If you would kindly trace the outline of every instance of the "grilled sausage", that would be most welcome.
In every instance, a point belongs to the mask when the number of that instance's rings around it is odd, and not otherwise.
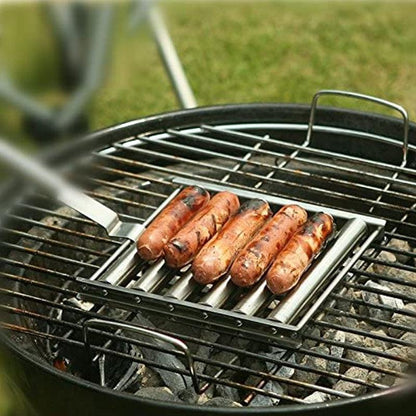
[[[164,248],[165,259],[168,266],[179,268],[191,262],[204,245],[213,237],[226,222],[238,209],[240,205],[238,197],[234,194],[229,192],[220,192],[214,196],[204,208],[196,214],[194,218],[185,225]]]
[[[284,248],[278,255],[267,273],[266,277],[268,286],[271,291],[276,294],[281,294],[286,292],[295,286],[313,259],[322,247],[325,241],[334,230],[333,218],[329,215],[324,213],[317,213],[292,237]]]
[[[212,283],[225,273],[226,273],[236,255],[239,251],[272,214],[268,203],[262,200],[254,199],[243,204],[237,214],[231,219],[227,223],[213,239],[205,245],[195,258],[192,267],[193,274],[196,281],[202,284]]]
[[[166,206],[141,235],[137,243],[137,247],[140,257],[147,261],[159,258],[163,253],[163,249],[166,244],[179,230],[186,223],[208,202],[210,197],[207,191],[199,187],[192,186],[184,189]]]
[[[307,219],[307,214],[304,209],[296,205],[287,205],[280,209],[270,221],[263,226],[259,232],[255,235],[254,239],[247,244],[237,257],[230,270],[233,283],[241,287],[247,287],[256,283],[261,277],[276,256],[283,248],[299,227],[305,223]]]

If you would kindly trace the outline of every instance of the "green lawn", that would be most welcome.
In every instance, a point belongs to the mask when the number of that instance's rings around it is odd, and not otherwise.
[[[187,2],[171,2],[163,6],[175,42],[200,105],[233,102],[274,101],[283,102],[309,102],[314,92],[322,88],[333,88],[357,91],[385,98],[404,105],[412,117],[416,117],[416,26],[414,22],[416,3],[355,1],[351,2],[290,1],[258,2]],[[145,115],[178,108],[176,101],[154,45],[144,27],[132,32],[127,29],[127,18],[130,12],[126,5],[117,5],[112,50],[105,83],[89,107],[91,127],[95,129]],[[0,65],[8,70],[17,84],[46,103],[59,103],[64,96],[58,88],[57,61],[51,34],[44,20],[41,6],[24,4],[0,6]],[[16,111],[0,104],[0,125],[7,134],[15,136],[20,133],[20,117]],[[0,416],[10,415],[10,403],[4,381],[0,380]],[[342,105],[363,107],[343,100]],[[22,136],[21,140],[28,143],[28,139]]]

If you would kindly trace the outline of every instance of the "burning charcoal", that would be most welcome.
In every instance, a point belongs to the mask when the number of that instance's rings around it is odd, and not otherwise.
[[[408,332],[408,333],[403,334],[400,339],[410,344],[412,346],[408,347],[405,347],[406,356],[412,363],[413,368],[415,368],[416,364],[416,334],[412,332]]]
[[[292,367],[286,366],[282,366],[276,373],[277,376],[284,378],[289,379],[294,375],[295,369]],[[293,353],[287,360],[287,362],[291,363],[295,363],[296,361],[295,355]]]
[[[283,365],[278,368],[279,364],[277,364],[270,362],[265,363],[259,361],[255,361],[251,364],[250,368],[257,371],[269,372],[277,376],[282,378],[289,379],[293,376],[295,369],[289,366]],[[271,347],[271,351],[263,354],[272,358],[282,359],[286,352],[280,348],[276,347]],[[251,375],[246,379],[245,384],[252,386],[256,386],[261,379],[260,377]],[[291,354],[285,361],[289,363],[296,363],[295,354]],[[272,388],[271,391],[275,391],[278,388],[276,380],[274,384],[269,386]],[[271,399],[276,400],[275,398],[266,397],[260,398],[260,397],[256,400],[262,401]],[[287,387],[284,385],[278,387],[283,390]]]
[[[157,372],[150,368],[145,366],[142,367],[141,376],[141,386],[144,387],[158,387],[163,386],[163,381]]]
[[[360,384],[343,380],[339,380],[334,386],[334,390],[336,390],[347,393],[357,395],[365,393],[366,387]],[[367,378],[369,371],[365,369],[358,367],[350,367],[345,373],[344,375],[352,378],[357,379],[364,381],[368,379]]]
[[[384,275],[384,274],[388,274],[392,266],[387,265],[378,263],[375,263],[370,266],[368,270],[371,272]],[[377,257],[377,260],[390,263],[396,263],[397,261],[396,257],[393,253],[385,251],[381,251]]]
[[[391,308],[400,309],[404,307],[403,301],[399,299],[394,297],[371,292],[363,291],[362,296],[365,303],[372,304],[380,304],[391,307]],[[377,308],[372,306],[368,306],[367,311],[372,318],[386,321],[390,320],[392,314],[390,311]],[[392,291],[388,286],[384,286],[380,284],[376,283],[372,281],[369,281],[364,285],[370,288],[387,291],[388,292]],[[362,313],[366,311],[361,311]]]
[[[216,395],[235,401],[239,401],[240,397],[239,396],[238,390],[232,387],[225,385],[219,384],[215,386],[215,391]]]
[[[274,406],[280,403],[280,399],[274,397],[257,394],[251,402],[250,405],[252,407],[265,407]],[[272,392],[278,394],[283,394],[284,391],[281,385],[277,382],[273,380],[269,380],[265,385],[263,389],[267,391]]]
[[[305,339],[304,343],[303,344],[304,348],[311,348],[315,346],[316,346],[317,343],[318,342],[312,339]],[[313,337],[320,337],[321,335],[320,331],[318,327],[312,327],[314,328],[310,331],[309,331],[307,335],[309,335]]]
[[[324,402],[330,400],[331,395],[321,392],[317,391],[304,398],[304,401],[308,403],[319,403]]]
[[[204,393],[200,395],[199,396],[197,402],[198,405],[202,405],[206,403],[206,402],[210,400],[210,397]]]
[[[292,378],[297,381],[304,382],[310,384],[316,384],[322,374],[317,373],[307,370],[302,370],[296,369]],[[303,359],[300,364],[314,369],[323,371],[327,369],[327,365],[328,361],[324,358],[318,357],[311,355],[306,355]],[[288,389],[290,394],[300,396],[305,394],[305,391],[303,387],[295,385],[289,385]],[[311,348],[311,350],[321,354],[329,355],[330,352],[328,347],[324,346],[318,346]]]
[[[399,338],[402,340],[407,342],[413,346],[416,346],[416,333],[412,332],[406,332]],[[410,348],[412,348],[411,346]]]
[[[415,328],[416,324],[416,317],[400,314],[402,313],[395,313],[392,317],[392,322],[395,324],[405,326],[411,328]],[[405,333],[405,330],[400,329],[392,327],[388,327],[388,333],[393,337],[399,337]],[[403,311],[407,311],[416,312],[416,303],[411,303],[413,304],[408,304],[404,306]]]
[[[177,393],[178,398],[184,402],[190,404],[195,404],[198,402],[199,396],[195,391],[193,387],[189,387]]]
[[[327,322],[339,325],[343,327],[357,327],[359,326],[359,322],[357,319],[347,316],[332,314],[328,313],[325,319]],[[355,310],[355,309],[352,307],[347,311],[354,314]]]
[[[242,407],[242,405],[232,400],[220,397],[216,397],[214,398],[209,400],[203,404],[203,406],[212,407]]]
[[[365,364],[374,364],[377,360],[377,356],[365,353],[365,352],[358,351],[350,349],[348,349],[345,354],[345,358],[358,362]]]
[[[376,362],[374,367],[399,372],[404,372],[407,366],[405,363],[392,359],[384,357],[380,357]],[[381,373],[375,370],[370,372],[367,379],[371,382],[381,383],[390,386],[395,382],[396,377],[393,375]],[[400,357],[405,358],[406,352],[406,348],[394,347],[386,351],[386,353],[394,357]]]
[[[346,333],[346,342],[359,347],[363,347],[367,350],[384,351],[389,348],[389,344],[385,343],[384,341],[371,337],[367,337],[351,333]],[[378,359],[376,355],[371,354],[357,350],[353,349],[348,349],[346,352],[345,357],[352,360],[368,364],[374,364]],[[375,335],[382,336],[386,336],[385,332],[381,330],[372,330],[371,333]]]
[[[181,402],[172,392],[169,388],[165,387],[146,387],[148,388],[143,388],[136,392],[135,395],[142,398],[150,399],[160,401]]]
[[[393,239],[388,243],[388,247],[390,247],[406,252],[411,252],[411,248],[408,242],[404,240],[397,239]],[[410,256],[406,255],[406,253],[394,253],[395,256],[398,262],[405,264],[407,263],[410,257]]]
[[[373,326],[368,322],[363,320],[364,321],[359,321],[358,325],[358,329],[368,332],[370,332],[374,330],[376,328]]]
[[[380,351],[384,351],[390,348],[391,347],[390,343],[387,342],[377,338],[378,337],[388,338],[387,334],[384,330],[380,329],[376,329],[378,330],[372,330],[371,333],[374,337],[366,337],[364,341],[364,345],[369,348],[372,348]]]
[[[349,311],[351,308],[352,304],[352,300],[361,298],[361,297],[360,293],[357,294],[352,288],[348,288],[348,289],[344,295],[343,294],[344,299],[337,299],[337,309],[344,311]]]
[[[345,343],[346,337],[345,332],[341,331],[330,330],[325,333],[324,338],[327,339],[342,343]],[[329,348],[330,355],[335,358],[342,358],[344,351],[344,346],[330,345]],[[339,373],[340,369],[340,363],[336,361],[328,361],[327,366],[327,370],[331,372]],[[336,379],[332,378],[329,380],[333,383],[336,383]]]
[[[271,359],[282,359],[286,352],[286,350],[282,350],[281,348],[276,347],[272,347],[270,352],[265,353],[263,354]],[[287,378],[292,376],[290,375],[293,375],[293,371],[289,376],[289,373],[293,370],[289,367],[281,367],[279,370],[279,375],[280,375]],[[268,371],[272,371],[272,369],[278,364],[272,363],[274,362],[267,361],[266,364],[266,370]],[[295,358],[294,355],[291,355],[288,360],[290,362],[295,362]]]
[[[373,264],[368,270],[382,275],[394,277],[404,281],[412,282],[416,282],[416,272],[405,270],[395,267],[387,265],[379,264]],[[394,292],[395,292],[414,297],[416,302],[416,288],[403,285],[398,283],[386,281],[382,284],[388,287]],[[394,261],[395,257],[392,253],[385,254],[385,252],[380,253],[381,259],[391,262]]]

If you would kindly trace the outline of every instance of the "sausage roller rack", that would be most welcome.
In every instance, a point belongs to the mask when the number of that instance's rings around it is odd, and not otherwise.
[[[188,267],[178,272],[170,270],[161,259],[151,265],[135,279],[130,276],[118,276],[117,280],[107,274],[107,279],[93,279],[77,278],[83,285],[83,291],[79,299],[90,302],[100,301],[112,306],[159,313],[174,319],[197,323],[203,321],[205,325],[235,334],[236,331],[254,339],[265,338],[268,342],[275,341],[281,345],[286,343],[295,344],[299,333],[342,279],[347,278],[349,271],[374,240],[383,238],[385,221],[377,218],[306,203],[299,203],[295,200],[271,196],[264,192],[244,190],[220,184],[179,177],[173,177],[171,181],[179,186],[198,185],[213,193],[227,190],[238,195],[241,201],[256,198],[261,198],[268,201],[274,213],[285,204],[299,204],[310,214],[323,211],[332,215],[338,230],[330,241],[314,261],[296,288],[286,295],[280,296],[273,296],[262,279],[256,286],[247,290],[237,288],[231,281],[229,276],[225,276],[211,286],[203,288],[195,282]],[[174,283],[165,291],[158,291],[159,284],[168,277]],[[230,309],[224,307],[230,299],[237,297],[238,302]],[[153,219],[163,207],[159,207],[152,216]],[[195,297],[193,292],[200,292],[195,300],[187,300]]]

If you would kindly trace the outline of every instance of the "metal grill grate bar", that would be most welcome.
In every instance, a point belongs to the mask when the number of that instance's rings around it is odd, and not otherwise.
[[[54,247],[58,247],[71,250],[89,255],[101,257],[109,257],[110,255],[106,253],[99,251],[87,248],[77,245],[67,243],[57,240],[49,238],[39,236],[18,230],[8,228],[4,228],[1,230],[5,233],[9,233],[21,237],[25,239],[37,241]]]
[[[281,382],[317,391],[320,391],[340,397],[351,397],[350,395],[331,389],[309,383],[300,382],[271,374],[253,370],[243,367],[205,358],[200,356],[194,355],[194,360],[208,364],[228,370],[241,371],[250,375],[254,375]],[[62,326],[82,331],[83,325],[76,324],[27,311],[17,308],[6,307],[2,308],[10,313],[27,316],[36,319],[42,320]],[[134,344],[139,346],[153,348],[159,351],[176,355],[176,351],[157,346],[141,341],[133,340],[127,337],[117,335],[110,333],[106,333],[107,338],[109,338]],[[317,372],[320,374],[338,377],[347,381],[353,382],[377,388],[385,388],[385,385],[374,383],[367,383],[361,380],[354,379],[350,377],[346,377],[339,374],[310,368],[311,372]],[[100,351],[111,355],[112,350],[101,348]],[[307,367],[297,365],[293,363],[293,366],[305,370]],[[75,308],[66,306],[63,309],[79,311]],[[51,335],[53,338],[57,338],[51,334],[44,333],[45,338]],[[103,332],[94,330],[95,333],[103,334]],[[151,365],[153,363],[147,362]],[[288,364],[289,367],[292,363]]]
[[[261,175],[257,174],[235,171],[230,168],[215,166],[211,164],[202,163],[181,157],[175,156],[168,156],[163,154],[142,149],[129,147],[128,150],[138,153],[150,154],[175,162],[184,162],[190,165],[197,166],[201,168],[207,168],[213,171],[217,171],[232,174],[242,175],[244,177],[259,181],[268,181],[280,183],[281,181],[271,178],[267,178]],[[222,183],[214,178],[193,173],[191,174],[185,171],[172,169],[146,163],[132,159],[127,159],[123,157],[107,155],[96,153],[97,157],[119,162],[127,165],[147,168],[166,173],[170,175],[188,177],[195,180],[208,181],[212,183]],[[379,218],[387,221],[392,224],[399,226],[406,226],[409,231],[416,229],[416,225],[408,222],[403,222],[394,218],[378,215]],[[233,182],[227,181],[232,187],[251,191],[252,187]],[[258,189],[258,192],[267,195],[279,196],[286,195],[285,192],[276,193],[269,190]],[[300,197],[295,198],[300,202],[309,203],[311,200]],[[325,207],[337,208],[338,207],[328,202],[325,205]],[[361,212],[351,207],[350,211],[359,213]],[[403,207],[403,211],[407,208]],[[371,201],[372,205],[375,202]],[[119,146],[125,149],[123,146]],[[308,189],[304,187],[303,189]]]
[[[313,161],[296,156],[294,159],[289,155],[275,151],[261,149],[225,141],[194,134],[185,133],[171,129],[167,132],[178,137],[197,140],[199,142],[206,142],[237,150],[250,151],[257,155],[270,156],[276,158],[283,158],[286,166],[292,159],[309,167],[314,167],[318,166],[337,171],[340,167],[318,161]],[[361,189],[374,191],[412,201],[414,200],[414,195],[393,191],[359,183],[354,183],[344,180],[328,176],[307,172],[300,171],[299,169],[291,169],[283,166],[262,164],[258,162],[250,162],[254,165],[261,166],[265,165],[271,167],[275,171],[280,172],[286,172],[296,176],[302,176],[313,179],[318,179],[323,181],[340,185],[344,185],[353,189]],[[144,136],[140,136],[140,140],[147,143],[160,144],[176,148],[180,147],[189,148],[180,144],[176,145],[175,143],[151,139]],[[269,143],[273,141],[262,138],[258,138],[262,141],[258,143]],[[296,152],[300,152],[300,149],[307,149],[301,146]],[[219,157],[224,158],[223,153]],[[196,151],[201,152],[201,148]],[[231,156],[225,156],[228,158]]]
[[[366,166],[376,168],[380,168],[396,172],[404,173],[412,176],[416,175],[414,170],[406,167],[382,163],[349,155],[311,147],[311,146],[306,147],[296,144],[274,138],[267,138],[245,132],[232,130],[225,128],[216,126],[202,125],[201,128],[208,131],[221,133],[225,140],[229,137],[233,137],[258,141],[260,140],[266,143],[292,150],[299,150],[303,153],[315,155],[324,157],[328,159],[340,160],[360,165],[364,167]],[[340,133],[348,134],[350,132],[352,137],[356,132],[343,129],[330,128],[326,130],[335,134]],[[363,174],[363,170],[359,170],[335,166],[334,169],[343,171],[349,173],[354,173]],[[365,175],[372,177],[377,177],[380,179],[386,178],[384,176],[378,177],[369,172],[365,171]],[[360,135],[363,137],[368,137],[377,140],[377,136],[372,136],[361,132]],[[402,146],[396,141],[389,141],[390,144],[397,146]],[[409,149],[416,152],[416,146],[410,145]],[[410,182],[401,182],[404,184],[413,184]],[[382,139],[379,135],[378,140]]]
[[[303,366],[289,361],[289,362],[268,356],[263,356],[257,352],[255,353],[217,343],[210,343],[201,339],[183,335],[182,337],[184,341],[188,341],[202,345],[208,345],[221,350],[229,351],[239,355],[255,358],[261,358],[268,362],[292,368],[304,370],[315,371],[333,377],[342,377],[339,373],[321,371]],[[80,316],[89,318],[102,317],[99,313],[79,309],[69,305],[61,304],[34,296],[5,289],[0,289],[0,293],[15,298],[19,298],[46,305],[54,309],[60,309],[69,311],[75,313]],[[341,358],[331,357],[333,356],[318,353],[300,348],[299,352],[307,355],[324,356],[329,361],[344,363],[352,362],[354,365],[380,372],[380,373],[392,375],[399,377],[407,376],[403,373],[383,368],[378,368],[374,366],[366,366],[365,364]],[[337,345],[337,343],[326,339],[319,339],[319,341],[329,345]],[[347,345],[348,349],[361,350],[359,346]],[[405,362],[405,360],[395,357],[385,356],[390,359]],[[168,335],[176,335],[168,331],[163,330],[159,331]],[[354,379],[348,377],[345,379],[354,382]],[[5,278],[14,278],[11,274]],[[308,335],[308,338],[313,339],[314,337]],[[47,286],[43,285],[44,289]],[[134,342],[127,338],[125,339]]]
[[[284,185],[299,189],[317,192],[326,194],[331,197],[339,197],[343,199],[350,199],[359,202],[366,202],[402,212],[404,207],[364,198],[358,198],[354,196],[332,190],[330,192],[326,189],[308,185],[303,185],[297,182],[284,180],[244,171],[234,171],[233,173],[259,180],[276,184]],[[184,151],[188,150],[194,153],[206,156],[240,163],[244,162],[249,165],[263,168],[272,169],[277,171],[286,169],[288,168],[281,168],[265,163],[249,160],[245,161],[240,157],[226,155],[221,153],[187,146],[183,144],[177,144],[172,142],[162,141],[157,141],[157,145]],[[171,156],[165,153],[156,152],[151,150],[135,147],[127,147],[120,145],[115,145],[116,148],[137,152],[159,157],[163,159],[172,159],[173,158],[182,162],[191,163],[200,163],[201,167],[225,171],[230,169],[221,166],[209,164],[202,162],[196,162],[186,158],[177,156]],[[312,177],[312,174],[292,171],[293,173],[302,176]],[[261,149],[252,149],[253,152],[259,152]],[[414,211],[410,207],[408,211]],[[142,137],[141,140],[148,141]],[[326,181],[328,179],[320,178]],[[150,141],[155,143],[155,140]]]

